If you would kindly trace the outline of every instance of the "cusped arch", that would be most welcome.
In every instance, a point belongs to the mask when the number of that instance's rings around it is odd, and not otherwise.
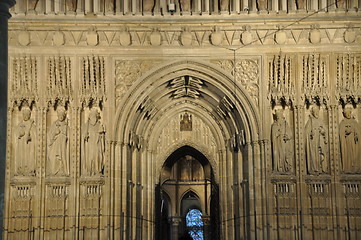
[[[174,78],[187,75],[194,76],[203,80],[217,89],[224,95],[234,100],[233,104],[240,119],[235,119],[243,123],[247,141],[252,141],[257,140],[260,128],[258,111],[251,98],[244,88],[234,81],[233,77],[217,66],[206,62],[190,60],[182,60],[164,64],[156,68],[151,72],[137,80],[129,90],[117,109],[114,131],[116,140],[125,143],[129,142],[129,132],[132,131],[133,126],[131,123],[139,121],[139,116],[136,112],[142,104],[151,95],[155,93],[162,94],[159,90],[162,85],[166,84],[166,82]],[[157,111],[152,114],[157,114]]]
[[[215,159],[215,156],[211,156],[213,155],[207,151],[207,147],[195,142],[187,140],[183,140],[176,143],[170,146],[164,153],[157,157],[156,166],[156,172],[155,176],[160,176],[160,173],[162,169],[172,157],[173,154],[185,147],[188,147],[199,153],[203,158],[207,160],[211,167],[213,172],[214,180],[219,183],[218,169],[218,165]],[[192,157],[196,157],[198,156],[194,156]]]

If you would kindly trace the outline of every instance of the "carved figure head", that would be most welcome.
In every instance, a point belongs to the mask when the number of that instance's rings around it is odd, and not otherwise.
[[[66,119],[66,109],[63,107],[59,107],[58,106],[57,111],[58,120],[62,122]]]
[[[343,110],[343,114],[346,119],[351,119],[352,115],[352,109],[350,108],[346,108]]]
[[[22,109],[22,113],[23,119],[24,121],[28,121],[30,119],[31,115],[31,111],[29,107],[23,107]]]
[[[98,111],[96,110],[98,109],[93,109],[89,114],[89,118],[88,116],[89,122],[91,125],[95,125],[98,121],[100,117],[100,115]]]
[[[313,117],[318,118],[319,118],[319,111],[320,111],[318,107],[316,106],[315,106],[311,108],[311,113]]]

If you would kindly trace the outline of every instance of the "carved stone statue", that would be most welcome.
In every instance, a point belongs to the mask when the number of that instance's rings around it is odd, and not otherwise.
[[[271,128],[272,147],[273,157],[273,163],[274,171],[286,173],[287,172],[291,172],[293,167],[293,135],[291,130],[286,120],[283,115],[283,113],[281,110],[277,110],[275,116],[275,120]]]
[[[229,0],[220,0],[220,11],[223,12],[228,12],[229,10]]]
[[[360,159],[361,147],[359,136],[360,136],[360,132],[359,125],[356,120],[352,118],[352,110],[346,107],[343,112],[344,118],[341,122],[339,130],[340,132],[340,137],[341,155],[343,171],[347,173],[356,173],[361,172],[361,163]]]
[[[306,8],[306,0],[297,0],[296,3],[298,11],[299,10],[305,10]]]
[[[82,150],[81,155],[82,153],[82,175],[92,176],[94,175],[98,175],[102,174],[104,164],[105,142],[105,131],[104,127],[100,121],[99,122],[100,116],[98,110],[92,110],[89,115],[88,120],[82,128],[82,141],[81,146]]]
[[[35,155],[36,151],[36,141],[35,143],[36,135],[36,127],[32,118],[31,120],[31,111],[29,107],[23,107],[22,112],[23,120],[19,124],[16,129],[15,134],[15,175],[28,176],[35,176],[35,163],[36,159]]]
[[[69,131],[68,122],[66,116],[66,110],[62,107],[58,107],[57,112],[58,119],[52,124],[49,130],[48,135],[48,175],[69,176]]]
[[[307,162],[308,172],[312,174],[322,173],[326,173],[328,165],[327,163],[328,155],[328,137],[327,130],[322,121],[319,117],[319,110],[316,106],[311,109],[311,114],[305,128],[306,140],[306,156]]]
[[[35,12],[37,4],[38,4],[39,0],[29,0],[28,3],[28,12]]]
[[[153,0],[144,0],[143,3],[143,11],[146,12],[152,12],[155,4],[155,1]]]
[[[66,0],[66,8],[67,12],[75,12],[77,7],[77,0]]]
[[[190,10],[191,6],[191,1],[189,0],[179,0],[180,6],[181,11],[184,12],[189,12],[191,9]]]
[[[338,0],[337,3],[337,8],[342,9],[346,9],[346,0]]]
[[[115,5],[114,4],[114,0],[106,0],[105,3],[105,12],[114,12],[115,8],[114,10]]]
[[[267,2],[269,1],[265,0],[257,0],[257,7],[259,11],[266,10],[268,9]]]

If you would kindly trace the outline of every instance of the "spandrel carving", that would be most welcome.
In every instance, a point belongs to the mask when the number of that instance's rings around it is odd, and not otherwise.
[[[271,131],[272,146],[273,158],[273,167],[274,171],[281,173],[288,173],[292,172],[293,168],[293,135],[291,129],[288,124],[283,114],[283,110],[277,110],[274,117],[274,123],[272,124]]]
[[[82,140],[81,144],[82,152],[81,150],[82,170],[82,175],[90,176],[97,175],[101,175],[103,172],[104,163],[105,145],[105,130],[103,125],[100,121],[100,115],[98,111],[94,109],[90,113],[87,121],[82,128]]]
[[[349,108],[345,108],[343,112],[344,118],[341,122],[339,129],[341,153],[342,168],[345,173],[361,173],[361,164],[360,157],[361,149],[360,128],[359,124],[352,116],[352,110]]]
[[[23,119],[18,125],[15,131],[15,175],[20,176],[35,176],[35,163],[36,159],[35,155],[36,151],[36,127],[33,119],[31,119],[31,111],[29,107],[22,107],[22,115]]]
[[[69,129],[67,117],[65,108],[61,107],[58,107],[57,112],[58,119],[52,124],[49,130],[47,138],[48,142],[47,141],[48,153],[47,162],[48,164],[47,169],[49,175],[58,176],[69,176]]]
[[[328,135],[327,128],[323,122],[319,115],[319,108],[315,106],[311,109],[311,113],[308,120],[305,128],[306,140],[306,148],[305,146],[306,151],[307,165],[308,173],[312,174],[327,173],[328,165]]]

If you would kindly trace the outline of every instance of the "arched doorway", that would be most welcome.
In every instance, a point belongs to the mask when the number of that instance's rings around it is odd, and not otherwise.
[[[202,236],[194,239],[218,239],[219,229],[218,221],[219,217],[218,187],[214,179],[212,167],[206,157],[200,152],[194,148],[189,146],[184,146],[179,148],[168,157],[163,166],[159,182],[156,188],[156,238],[174,240],[183,239],[186,234]],[[168,222],[164,221],[164,215],[165,207],[167,207],[168,215]],[[192,210],[194,214],[197,210],[201,215],[201,219],[196,220],[200,215],[196,215],[191,216]],[[198,229],[193,224],[198,221],[199,222]],[[192,218],[194,221],[190,222]]]

